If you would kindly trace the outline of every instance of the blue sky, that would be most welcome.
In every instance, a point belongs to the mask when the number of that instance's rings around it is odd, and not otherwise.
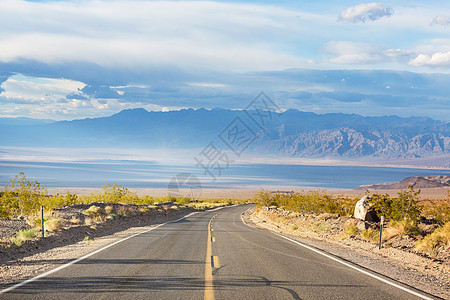
[[[450,3],[446,1],[393,1],[379,2],[333,1],[137,1],[120,0],[100,1],[35,1],[1,0],[0,8],[0,117],[24,116],[38,118],[69,119],[109,115],[126,108],[140,107],[160,111],[192,107],[221,107],[237,109],[244,108],[262,89],[272,96],[283,109],[294,108],[318,113],[337,112],[377,115],[424,116],[450,121],[450,98],[447,94],[450,78]]]

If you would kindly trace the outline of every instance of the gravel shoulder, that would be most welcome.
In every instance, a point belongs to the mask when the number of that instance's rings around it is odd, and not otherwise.
[[[316,248],[375,272],[407,285],[444,299],[450,299],[450,266],[448,262],[444,262],[394,248],[385,248],[379,249],[375,244],[354,239],[346,239],[341,241],[323,238],[311,233],[299,234],[297,232],[294,234],[279,224],[267,218],[251,209],[243,215],[244,219],[249,225],[283,234],[302,243]]]

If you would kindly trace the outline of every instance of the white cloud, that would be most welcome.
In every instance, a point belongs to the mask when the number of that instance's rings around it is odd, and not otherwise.
[[[415,66],[428,66],[436,68],[441,68],[450,67],[450,51],[448,52],[438,52],[431,55],[424,54],[420,54],[415,58],[410,61],[409,64]]]
[[[419,67],[445,68],[450,67],[450,39],[433,39],[427,44],[418,46],[416,52],[417,54],[409,61],[409,65]]]
[[[64,79],[40,78],[25,76],[17,74],[12,76],[2,83],[0,87],[4,90],[0,95],[7,99],[18,99],[34,101],[47,101],[51,102],[61,100],[65,100],[68,94],[76,92],[85,86],[84,83],[76,81]]]
[[[356,23],[360,22],[364,23],[367,21],[374,21],[384,17],[389,17],[394,14],[394,10],[390,7],[386,7],[382,4],[378,3],[368,3],[366,4],[359,4],[355,6],[348,8],[340,13],[338,20]]]
[[[432,26],[434,25],[449,26],[450,24],[450,17],[441,15],[442,16],[438,16],[434,17],[430,25]]]

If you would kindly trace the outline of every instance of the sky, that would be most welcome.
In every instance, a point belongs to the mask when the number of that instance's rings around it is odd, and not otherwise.
[[[260,91],[265,91],[283,110],[291,108],[318,113],[353,113],[370,116],[386,115],[421,116],[450,121],[450,97],[447,92],[450,81],[450,1],[395,1],[373,2],[345,1],[149,1],[109,0],[43,1],[1,0],[0,5],[0,117],[24,117],[65,120],[112,115],[124,109],[141,107],[155,112],[188,108],[215,108],[244,109]]]

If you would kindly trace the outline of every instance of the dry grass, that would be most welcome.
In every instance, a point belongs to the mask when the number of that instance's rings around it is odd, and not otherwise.
[[[82,221],[80,221],[82,220],[74,216],[69,220],[70,223],[74,225],[78,225],[81,224]]]
[[[59,232],[61,229],[63,225],[63,223],[61,219],[59,218],[53,218],[44,222],[44,226],[45,230],[51,231],[54,232]]]
[[[111,205],[109,205],[105,207],[105,211],[107,215],[108,213],[108,215],[112,213],[114,211],[114,207]]]
[[[101,208],[97,206],[93,205],[83,212],[84,215],[90,218],[95,222],[102,222],[105,215],[105,211]]]
[[[389,228],[393,236],[398,236],[402,237],[411,236],[417,236],[420,232],[420,230],[415,222],[411,220],[406,219],[404,220],[398,221],[394,221],[390,223],[388,228]]]
[[[450,250],[450,222],[448,222],[442,226],[438,228],[432,233],[427,236],[418,242],[416,246],[416,250],[422,251],[429,254],[434,255],[438,254],[442,250],[446,251]]]
[[[359,230],[356,225],[349,223],[351,224],[347,224],[344,229],[344,232],[347,237],[354,237],[358,235],[359,235]]]
[[[360,234],[362,238],[366,241],[376,243],[379,241],[379,230],[374,230],[373,228],[370,228],[363,230]]]

